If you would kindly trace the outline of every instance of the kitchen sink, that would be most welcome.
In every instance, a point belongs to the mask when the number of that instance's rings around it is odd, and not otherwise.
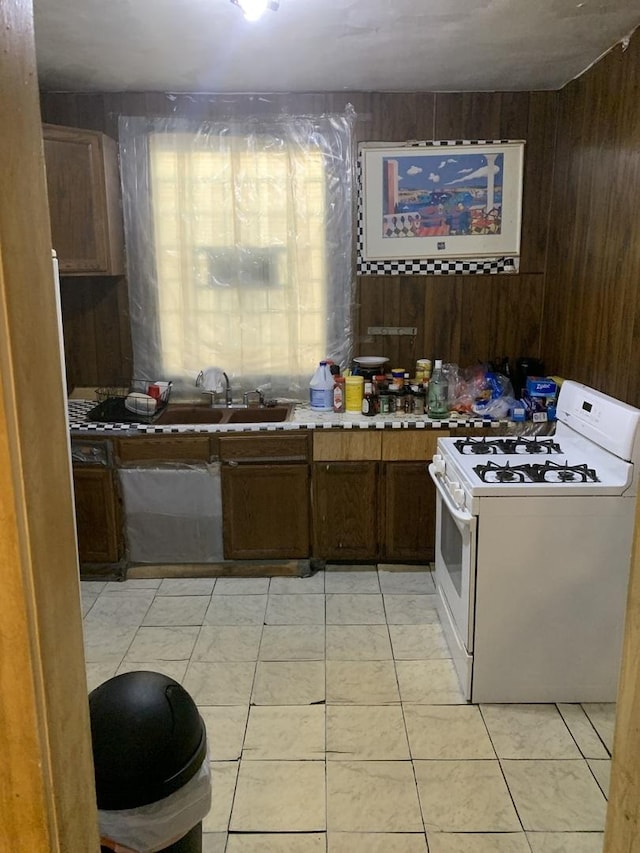
[[[291,411],[291,407],[287,405],[278,405],[267,407],[251,407],[229,411],[224,422],[229,423],[258,423],[281,422],[286,421]]]
[[[287,404],[271,406],[237,406],[214,408],[208,406],[176,403],[170,404],[154,422],[158,425],[183,424],[181,425],[194,424],[258,423],[285,422],[289,417],[293,408],[292,404]]]
[[[227,413],[224,409],[216,409],[209,407],[200,405],[178,404],[169,404],[163,412],[158,417],[155,423],[160,425],[171,424],[220,424]]]

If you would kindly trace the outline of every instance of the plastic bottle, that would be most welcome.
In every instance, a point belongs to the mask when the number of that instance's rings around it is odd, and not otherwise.
[[[360,375],[345,377],[345,412],[361,412],[362,406],[364,383],[364,378]]]
[[[333,393],[334,381],[326,361],[321,361],[310,382],[310,400],[311,408],[316,411],[332,411],[333,405]]]
[[[429,382],[427,404],[427,412],[429,417],[435,419],[440,419],[448,416],[448,384],[442,369],[442,360],[436,358],[433,372]]]

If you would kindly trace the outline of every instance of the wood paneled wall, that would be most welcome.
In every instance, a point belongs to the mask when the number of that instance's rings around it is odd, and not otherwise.
[[[427,94],[340,93],[273,95],[167,95],[159,93],[42,94],[43,121],[100,130],[116,138],[119,115],[189,116],[213,119],[232,115],[341,112],[349,102],[356,108],[356,140],[399,142],[409,139],[526,139],[522,254],[520,275],[488,276],[363,276],[355,282],[356,354],[385,354],[396,364],[410,367],[418,357],[438,357],[464,365],[500,356],[540,356],[543,323],[544,279],[556,119],[557,93]],[[131,374],[131,347],[126,324],[126,286],[123,280],[71,278],[63,282],[62,297],[68,376],[71,385],[106,384]],[[368,338],[368,326],[416,326],[417,337]]]
[[[626,52],[619,45],[598,64],[559,93],[559,128],[554,171],[542,349],[550,367],[556,372],[598,388],[633,405],[640,406],[639,338],[640,334],[640,78],[640,33],[635,34]]]

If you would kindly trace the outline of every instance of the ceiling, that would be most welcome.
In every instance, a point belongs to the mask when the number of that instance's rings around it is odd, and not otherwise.
[[[258,22],[247,22],[238,7],[225,0],[34,0],[36,41],[40,84],[47,91],[279,92],[348,91],[503,91],[558,89],[576,77],[640,25],[640,0],[280,0],[279,11],[267,11]]]

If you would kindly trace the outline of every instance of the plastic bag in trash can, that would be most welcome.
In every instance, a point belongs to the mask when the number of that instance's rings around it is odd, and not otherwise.
[[[102,844],[119,853],[157,853],[182,838],[208,814],[211,804],[211,784],[209,758],[208,754],[197,773],[181,788],[165,798],[141,807],[119,810],[98,810],[99,827]]]

